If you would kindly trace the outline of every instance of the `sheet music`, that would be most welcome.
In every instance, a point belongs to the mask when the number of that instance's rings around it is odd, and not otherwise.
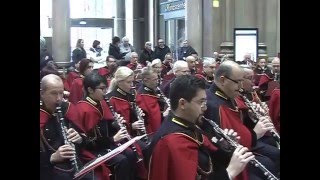
[[[73,179],[75,179],[79,178],[83,176],[87,173],[95,168],[106,161],[119,154],[127,148],[132,144],[147,135],[148,134],[143,134],[145,135],[137,136],[133,138],[127,142],[116,148],[110,152],[93,160],[84,165],[79,171],[75,174]]]

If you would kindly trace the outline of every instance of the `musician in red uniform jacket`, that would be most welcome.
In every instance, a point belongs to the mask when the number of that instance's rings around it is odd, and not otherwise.
[[[269,112],[265,109],[265,105],[261,104],[262,102],[256,93],[253,89],[253,79],[254,73],[250,66],[246,65],[241,65],[244,71],[244,79],[242,83],[242,89],[241,96],[235,97],[235,101],[238,107],[239,111],[241,111],[244,120],[244,124],[250,129],[254,128],[258,119],[252,112],[251,108],[255,110],[258,113],[260,113],[260,116],[265,116],[269,118],[266,114]],[[277,147],[277,143],[270,132],[266,132],[265,135],[258,139],[256,145],[252,149],[253,152],[262,155],[256,157],[259,161],[264,163],[264,166],[268,169],[275,169],[276,172],[281,170],[279,169],[280,163],[280,151]],[[244,100],[245,97],[249,102],[250,100],[250,104]]]
[[[193,76],[186,75],[179,77],[173,82],[170,95],[172,111],[172,117],[163,122],[160,128],[155,134],[147,154],[147,158],[149,165],[149,180],[172,180],[219,179],[232,179],[245,168],[246,165],[253,157],[251,152],[246,152],[248,148],[237,148],[236,152],[242,154],[242,156],[236,155],[232,156],[230,164],[230,156],[217,148],[201,130],[196,126],[206,107],[206,100],[205,85],[204,81]],[[214,163],[217,157],[225,160],[224,164],[225,168],[215,169]]]
[[[91,60],[87,59],[83,59],[80,61],[79,68],[79,72],[80,76],[75,79],[74,79],[70,88],[70,90],[69,101],[74,104],[76,104],[76,103],[84,98],[83,89],[83,80],[84,76],[92,72],[93,68],[93,63]]]
[[[206,89],[209,88],[213,81],[214,77],[214,75],[216,67],[216,63],[214,59],[204,59],[203,62],[203,67],[202,71],[199,72],[195,74],[195,76],[201,78],[205,80],[206,84]]]
[[[148,134],[156,132],[160,126],[162,121],[163,121],[163,117],[162,112],[164,111],[165,105],[165,101],[164,99],[160,99],[160,97],[157,93],[158,80],[158,76],[156,72],[155,72],[150,68],[147,67],[142,70],[141,74],[142,80],[142,86],[138,89],[137,96],[137,104],[143,111],[145,115],[144,117],[145,121],[146,129]]]
[[[113,107],[115,112],[119,113],[123,117],[125,121],[124,123],[126,127],[129,134],[133,137],[144,130],[145,130],[145,125],[144,120],[138,120],[137,113],[141,116],[143,115],[142,111],[136,112],[133,107],[133,103],[137,103],[135,101],[136,91],[133,92],[132,89],[134,78],[134,72],[126,66],[122,66],[117,69],[114,75],[115,76],[112,80],[109,87],[108,91],[107,96],[110,99],[110,103]],[[144,150],[146,146],[146,143],[140,140],[137,143],[138,149]],[[140,172],[139,170],[140,177],[146,177],[146,170],[141,170],[145,167],[142,167]]]
[[[110,82],[114,75],[114,73],[116,70],[118,66],[116,62],[116,60],[114,56],[110,55],[106,57],[106,66],[104,67],[102,67],[98,69],[98,73],[102,76],[107,80],[108,85],[109,87]]]
[[[79,159],[79,153],[83,147],[84,139],[79,133],[83,132],[74,122],[78,117],[76,109],[74,105],[70,103],[62,101],[63,97],[64,86],[61,78],[54,74],[49,74],[42,78],[41,84],[40,121],[40,180],[72,180],[75,172],[76,172],[76,167],[81,168],[83,164]],[[74,166],[70,160],[74,158],[75,156],[77,161]],[[84,179],[93,179],[89,173]],[[58,105],[61,109],[61,113],[56,110]],[[62,127],[66,127],[66,130],[62,131]],[[65,134],[67,139],[63,139]],[[75,146],[71,145],[69,142],[73,143]]]
[[[97,157],[105,155],[109,151],[115,149],[118,143],[124,143],[127,139],[127,132],[125,128],[120,128],[118,124],[114,119],[109,107],[104,99],[107,88],[105,78],[96,73],[91,73],[85,77],[83,83],[85,92],[87,95],[84,100],[78,101],[77,108],[79,112],[79,123],[85,132],[88,140],[85,147],[86,151],[83,151],[84,158],[87,162],[93,159],[91,156],[86,156],[87,152],[88,151]],[[137,159],[133,151],[128,149],[114,157],[96,170],[105,174],[105,165],[112,167],[114,176],[116,179],[127,180],[135,179],[136,175],[136,165]],[[122,121],[120,117],[119,124]],[[142,157],[142,154],[138,155]]]
[[[226,61],[221,63],[219,67],[216,72],[214,82],[209,89],[206,90],[208,101],[207,106],[207,110],[204,115],[206,118],[211,119],[218,124],[221,128],[225,128],[232,129],[236,131],[240,137],[239,143],[244,146],[250,149],[256,145],[258,139],[262,137],[266,132],[272,130],[272,125],[267,118],[261,118],[256,124],[253,128],[249,128],[245,125],[242,113],[239,109],[234,99],[236,97],[239,95],[239,90],[242,86],[242,83],[244,79],[244,73],[241,67],[236,62],[232,61]],[[248,172],[247,168],[235,178],[238,180],[246,180],[250,177],[255,179],[257,175],[256,173],[252,171]],[[208,134],[213,134],[212,129],[208,129],[208,125],[205,121],[202,127]],[[248,167],[252,167],[251,165]]]

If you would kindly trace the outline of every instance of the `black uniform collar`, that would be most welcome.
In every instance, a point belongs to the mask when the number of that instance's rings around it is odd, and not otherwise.
[[[225,100],[230,100],[230,99],[218,86],[214,83],[213,83],[210,88],[213,93],[221,98],[223,98]]]
[[[129,94],[127,93],[123,90],[121,88],[117,87],[116,90],[118,92],[124,96],[127,96]]]

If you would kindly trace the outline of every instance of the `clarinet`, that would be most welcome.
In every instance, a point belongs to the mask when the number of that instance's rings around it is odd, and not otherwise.
[[[222,136],[232,147],[236,148],[242,145],[235,141],[228,135],[212,120],[208,119],[203,116],[202,117],[203,119],[210,123],[210,124],[213,128],[215,132]],[[275,175],[271,173],[268,169],[257,160],[255,158],[250,161],[251,165],[252,164],[256,167],[260,169],[267,178],[269,180],[279,180]]]
[[[256,111],[258,110],[254,109],[252,103],[250,101],[245,95],[241,94],[239,95],[244,99],[245,103],[253,113],[256,118],[258,119],[263,116],[266,116],[268,118],[269,122],[273,124],[271,120],[270,116],[269,116],[265,114],[263,115]],[[274,128],[270,130],[270,132],[272,136],[278,144],[279,148],[280,146],[280,136],[277,131],[276,131],[275,128]]]
[[[105,102],[106,102],[113,116],[115,121],[116,121],[120,128],[120,129],[123,128],[127,129],[125,124],[121,123],[121,117],[114,111],[113,107],[110,103],[110,100],[109,99],[105,94],[104,99],[105,97]],[[133,150],[135,155],[137,159],[137,163],[143,160],[143,159],[138,153],[134,144],[133,144],[130,146],[132,150]],[[128,133],[127,139],[130,140],[131,140],[131,137]]]
[[[139,108],[136,104],[136,99],[134,91],[134,88],[132,88],[133,102],[132,100],[131,105],[137,118],[143,122],[145,122],[143,118],[140,114],[141,108]],[[147,133],[146,128],[144,123],[143,128],[143,129],[139,131],[138,130],[138,135],[143,135]],[[148,144],[150,142],[148,136],[145,136],[143,139],[143,141],[147,143]]]
[[[70,146],[75,148],[75,145],[71,142],[68,140],[66,130],[65,132],[65,127],[67,127],[65,121],[64,117],[63,116],[61,108],[61,104],[58,104],[56,107],[56,118],[57,120],[60,124],[61,131],[64,139],[64,144],[69,145],[70,145]],[[80,171],[79,170],[78,162],[77,161],[75,156],[74,158],[70,159],[70,160],[75,171],[76,172]]]
[[[168,107],[171,109],[170,100],[170,99],[166,97],[159,87],[157,87],[158,92],[159,90],[160,95],[165,101]]]

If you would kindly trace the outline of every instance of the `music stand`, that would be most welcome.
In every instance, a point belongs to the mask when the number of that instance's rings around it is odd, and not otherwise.
[[[103,163],[108,160],[110,160],[110,159],[124,151],[124,150],[137,141],[141,139],[147,135],[148,134],[143,134],[145,135],[137,136],[133,138],[127,142],[116,148],[110,152],[93,160],[84,165],[77,173],[76,172],[73,179],[79,179],[95,168]]]

